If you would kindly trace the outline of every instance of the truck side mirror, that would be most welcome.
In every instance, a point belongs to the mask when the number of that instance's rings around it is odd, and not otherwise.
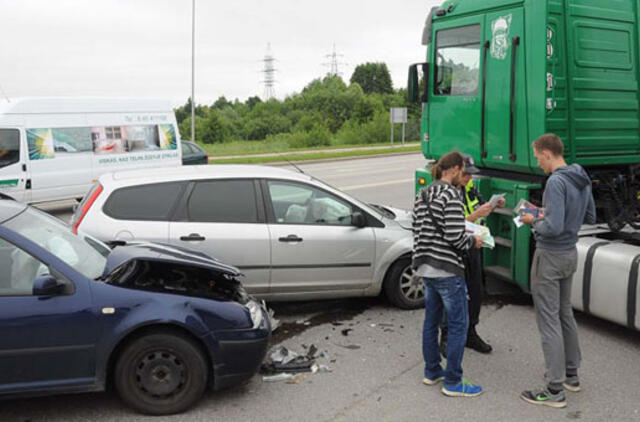
[[[410,66],[408,74],[407,97],[409,103],[424,103],[428,102],[428,92],[429,70],[429,63],[418,63]],[[418,66],[422,67],[423,79],[423,89],[421,94],[420,92],[420,80],[418,70]]]
[[[409,103],[419,103],[419,81],[417,68],[418,64],[414,64],[409,67],[408,77],[407,94]]]

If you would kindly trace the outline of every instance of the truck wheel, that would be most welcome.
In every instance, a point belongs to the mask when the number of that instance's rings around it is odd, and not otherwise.
[[[411,260],[408,258],[400,258],[390,268],[386,275],[383,287],[385,295],[392,304],[402,309],[416,309],[424,307],[424,293],[421,279],[414,280],[411,265]]]
[[[182,412],[190,407],[202,396],[207,384],[208,367],[206,358],[195,343],[184,337],[174,334],[156,333],[143,336],[128,344],[118,358],[115,369],[115,385],[121,399],[131,407],[142,413],[153,415],[164,415]]]

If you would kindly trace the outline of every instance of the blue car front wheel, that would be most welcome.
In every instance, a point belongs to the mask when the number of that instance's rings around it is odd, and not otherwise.
[[[122,400],[135,409],[145,414],[160,415],[179,413],[191,407],[203,394],[207,384],[208,365],[207,361],[199,347],[192,340],[179,334],[158,332],[145,335],[134,340],[127,345],[118,358],[115,369],[115,385]]]

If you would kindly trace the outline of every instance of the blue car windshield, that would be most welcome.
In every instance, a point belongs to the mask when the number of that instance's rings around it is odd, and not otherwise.
[[[69,227],[57,219],[44,213],[28,207],[24,212],[3,224],[5,226],[42,247],[86,277],[92,279],[96,279],[102,275],[106,264],[106,258],[110,252],[109,248],[97,239],[82,234],[74,235]]]

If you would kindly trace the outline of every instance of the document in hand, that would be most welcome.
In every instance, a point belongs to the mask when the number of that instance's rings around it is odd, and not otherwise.
[[[505,193],[500,193],[502,194],[496,194],[492,195],[489,201],[490,205],[491,203],[492,208],[496,208],[498,205],[501,199],[504,199],[505,195]]]
[[[521,222],[521,217],[527,214],[533,215],[535,219],[543,218],[544,212],[544,208],[540,208],[535,206],[535,205],[522,198],[514,208],[514,213],[518,215],[513,219],[515,224],[517,228],[520,228],[524,223]]]
[[[492,249],[495,247],[495,241],[488,227],[480,225],[469,222],[465,222],[465,226],[466,232],[470,233],[474,235],[478,235],[482,238],[483,244],[482,242],[482,247],[486,247]]]

